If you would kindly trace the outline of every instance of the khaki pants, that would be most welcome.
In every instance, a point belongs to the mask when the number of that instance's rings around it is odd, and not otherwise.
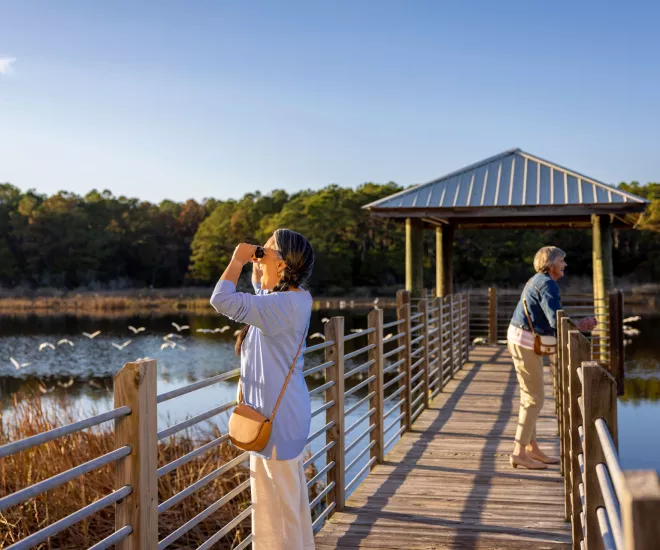
[[[253,550],[314,550],[315,546],[313,535],[307,485],[304,472],[302,454],[297,458],[289,460],[276,460],[276,447],[270,460],[252,456],[250,458],[250,477],[253,509],[252,516]]]
[[[543,363],[542,358],[533,351],[509,342],[508,349],[512,356],[520,388],[520,402],[519,421],[515,441],[521,445],[528,445],[531,441],[536,439],[536,422],[544,403]]]

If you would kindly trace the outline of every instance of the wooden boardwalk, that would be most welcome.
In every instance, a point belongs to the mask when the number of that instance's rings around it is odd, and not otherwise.
[[[571,535],[570,524],[564,521],[564,502],[563,481],[557,465],[543,471],[515,470],[510,467],[508,460],[517,423],[519,392],[515,373],[508,353],[504,347],[477,347],[470,351],[470,360],[417,420],[387,455],[384,464],[376,466],[347,501],[345,509],[333,515],[316,537],[316,550],[360,548],[385,550],[458,548],[463,549],[545,549],[570,548]],[[549,455],[560,456],[550,371],[546,369],[546,401],[537,429],[539,444]]]

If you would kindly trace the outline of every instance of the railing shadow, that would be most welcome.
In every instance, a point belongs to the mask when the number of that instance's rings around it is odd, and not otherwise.
[[[376,519],[383,517],[392,517],[401,516],[405,522],[413,519],[402,514],[383,513],[382,508],[388,503],[390,495],[394,495],[405,481],[407,472],[411,465],[405,459],[417,455],[421,457],[428,447],[433,438],[420,438],[408,451],[404,457],[396,463],[386,462],[393,465],[394,469],[376,491],[367,498],[367,506],[373,506],[380,507],[376,516],[368,515],[357,526],[354,522],[342,536],[337,540],[337,546],[358,546],[360,542],[370,534],[374,526]],[[472,363],[472,367],[460,381],[442,407],[442,411],[451,411],[457,409],[458,404],[472,381],[484,365],[484,361],[479,360]],[[449,419],[450,415],[437,417],[425,432],[438,433]],[[353,511],[352,507],[346,505],[345,512]],[[438,525],[437,520],[432,520],[433,525]],[[419,461],[419,457],[414,461],[416,465]],[[355,509],[356,513],[361,509]],[[418,521],[417,515],[414,521]]]
[[[465,395],[474,396],[481,395],[467,391],[470,385],[484,365],[505,364],[502,358],[506,348],[500,348],[488,357],[479,354],[469,364],[469,370],[459,371],[465,374],[443,404],[429,407],[440,412],[428,428],[421,430],[411,429],[412,433],[429,434],[418,438],[412,446],[399,461],[384,461],[393,469],[372,495],[367,496],[365,506],[371,508],[370,513],[362,514],[363,507],[346,507],[344,512],[360,514],[360,521],[352,524],[337,540],[337,547],[356,547],[373,532],[377,520],[385,520],[417,523],[446,529],[440,540],[443,547],[474,550],[480,543],[480,537],[512,532],[512,527],[501,525],[480,525],[479,520],[483,513],[494,478],[516,478],[522,482],[542,480],[533,473],[495,472],[496,461],[502,458],[498,454],[498,448],[512,415],[517,414],[517,403],[511,398],[503,399],[498,410],[488,414],[496,417],[484,420],[492,423],[492,428],[483,435],[456,433],[451,434],[485,439],[478,467],[470,469],[423,465],[419,464],[435,437],[452,417],[453,412],[474,412],[459,407],[459,403]],[[426,471],[453,472],[459,475],[469,474],[474,476],[469,494],[464,499],[464,505],[458,519],[454,519],[386,511],[384,509],[403,484],[411,467]],[[515,530],[522,543],[526,539],[531,548],[541,541],[557,540],[557,533],[541,529],[527,529],[523,523]],[[512,366],[506,376],[504,390],[497,395],[516,396],[517,382],[515,372]],[[549,487],[561,482],[561,477],[556,480],[548,478]]]

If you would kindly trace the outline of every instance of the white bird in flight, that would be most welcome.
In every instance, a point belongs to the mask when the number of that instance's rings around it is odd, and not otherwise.
[[[325,340],[325,336],[319,332],[316,333],[308,337],[309,339],[316,338],[320,338],[324,340]]]
[[[18,370],[28,366],[32,363],[20,363],[15,359],[12,357],[10,357],[10,361],[17,371]]]
[[[174,342],[168,341],[164,343],[160,346],[161,351],[167,348],[175,349],[176,345]]]
[[[351,332],[354,333],[359,333],[365,330],[363,329],[351,329]]]
[[[186,330],[190,328],[189,325],[178,325],[177,323],[173,322],[172,321],[172,326],[179,332]]]
[[[179,335],[174,333],[171,333],[163,337],[163,340],[167,341],[172,338],[181,338],[183,337]]]
[[[62,339],[57,342],[58,347],[59,346],[65,344],[67,344],[72,347],[74,347],[74,346],[73,342],[68,339]]]
[[[213,330],[209,329],[201,328],[203,329],[196,329],[196,332],[201,333],[207,333],[214,332]]]
[[[90,339],[93,339],[101,333],[100,329],[95,332],[90,334],[91,333],[83,332],[82,334]]]
[[[132,331],[134,334],[138,334],[138,333],[146,330],[145,327],[139,327],[137,328],[133,326],[128,326],[128,329]]]
[[[238,336],[238,335],[241,331],[241,329],[239,329],[235,331],[234,334],[235,337]]]
[[[40,382],[39,384],[38,382],[38,387],[41,393],[49,393],[55,390],[55,386],[51,387],[52,388],[47,388]]]
[[[212,331],[215,333],[215,332],[219,332],[223,333],[230,329],[231,327],[228,325],[227,325],[220,328],[216,328]]]
[[[395,335],[392,333],[390,333],[385,336],[384,336],[383,340],[387,340],[393,337]]]
[[[66,382],[65,383],[57,381],[57,385],[58,385],[63,388],[67,388],[73,385],[74,381],[73,377],[69,377],[71,378]]]
[[[321,321],[323,324],[327,324],[325,323],[329,322],[329,318],[325,317],[321,319]]]
[[[52,343],[46,342],[44,342],[40,344],[38,349],[41,351],[46,348],[55,349],[55,347]]]
[[[631,317],[628,317],[624,319],[623,320],[623,324],[628,323],[635,322],[641,320],[641,317],[639,316],[635,316]]]
[[[119,350],[122,350],[132,342],[132,340],[128,340],[121,344],[112,343],[112,346]]]

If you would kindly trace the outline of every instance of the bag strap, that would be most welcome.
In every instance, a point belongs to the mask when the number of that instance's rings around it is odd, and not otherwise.
[[[298,350],[291,366],[289,370],[285,381],[279,396],[269,420],[272,423],[285,391],[296,364],[302,348],[302,346],[305,340],[305,337],[309,328],[309,322],[303,333],[303,336],[299,346]],[[239,377],[239,388],[238,403],[243,403],[242,383]]]
[[[288,373],[285,381],[270,418],[271,424],[274,420],[275,416],[288,384],[296,364],[302,348],[309,326],[309,323],[303,332],[303,336],[299,346],[298,350],[291,366]]]
[[[536,337],[536,333],[534,329],[533,324],[527,307],[526,296],[525,298],[526,291],[529,285],[529,281],[523,290],[522,301],[525,313],[534,337]]]

